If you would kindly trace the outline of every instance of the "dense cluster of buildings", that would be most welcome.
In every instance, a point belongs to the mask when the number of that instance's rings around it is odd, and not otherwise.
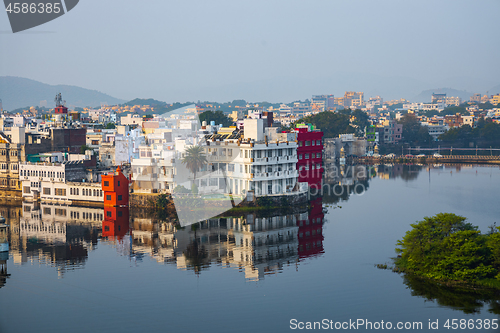
[[[233,127],[223,127],[213,122],[200,124],[195,107],[183,108],[167,115],[156,115],[149,119],[127,116],[117,120],[115,128],[98,128],[72,118],[64,105],[58,104],[51,119],[40,119],[21,116],[21,122],[2,116],[0,124],[0,187],[5,198],[20,198],[28,202],[43,202],[55,204],[98,206],[106,203],[105,185],[109,173],[115,174],[116,167],[121,167],[115,178],[123,176],[130,184],[130,192],[151,194],[172,193],[176,190],[191,190],[194,186],[198,195],[228,195],[244,197],[250,191],[254,197],[269,196],[294,195],[307,192],[308,186],[321,187],[323,142],[322,132],[305,124],[287,132],[280,131],[273,119],[273,112],[262,112],[257,109],[249,110],[244,119],[238,120]],[[184,161],[191,147],[200,147],[205,160],[196,170],[190,169]],[[105,123],[110,119],[96,112],[93,116]]]
[[[378,144],[396,144],[404,139],[404,127],[397,121],[405,114],[412,113],[435,140],[450,128],[468,125],[474,128],[481,117],[500,122],[500,108],[482,109],[473,103],[466,107],[469,114],[439,115],[445,106],[461,104],[460,98],[437,94],[432,95],[431,103],[410,103],[405,100],[385,101],[378,96],[365,101],[363,92],[346,92],[344,96],[336,98],[332,95],[315,95],[308,101],[266,108],[255,105],[240,107],[230,115],[234,122],[234,126],[225,127],[212,121],[200,123],[198,117],[200,106],[185,107],[165,114],[154,114],[148,118],[134,114],[126,114],[120,117],[119,113],[129,107],[105,107],[98,110],[88,109],[81,113],[68,110],[57,96],[57,105],[50,117],[37,118],[20,114],[14,115],[2,114],[0,121],[0,191],[3,198],[21,197],[25,200],[72,204],[103,204],[105,197],[101,183],[104,176],[115,171],[118,165],[131,183],[130,190],[135,193],[173,193],[177,190],[191,191],[194,187],[199,195],[229,195],[245,197],[250,192],[256,197],[290,195],[306,192],[310,187],[321,188],[325,156],[338,159],[342,148],[345,155],[364,155]],[[336,138],[323,138],[323,133],[309,124],[297,124],[297,120],[304,116],[324,111],[334,112],[341,108],[357,108],[366,112],[370,123],[365,129],[364,137],[343,134]],[[194,146],[199,146],[205,158],[196,171],[186,165],[186,158]],[[500,103],[500,95],[482,96],[476,94],[471,97],[471,102]],[[397,104],[401,107],[394,112],[384,112],[383,108]],[[294,127],[285,131],[280,129],[293,123]],[[433,116],[427,116],[429,110],[436,110]],[[377,112],[373,111],[375,106],[383,107]]]

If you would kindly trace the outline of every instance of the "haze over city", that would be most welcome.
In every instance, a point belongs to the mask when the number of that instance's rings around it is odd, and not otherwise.
[[[333,94],[340,97],[347,90],[364,91],[366,97],[381,95],[386,99],[415,97],[421,90],[446,87],[483,94],[500,84],[498,61],[500,46],[496,41],[499,28],[498,16],[500,5],[499,1],[420,1],[416,2],[384,1],[379,2],[363,1],[336,2],[330,1],[254,1],[248,2],[191,0],[185,2],[110,0],[103,1],[82,1],[70,12],[55,20],[24,32],[12,34],[5,12],[0,15],[0,41],[2,48],[0,59],[0,76],[19,76],[51,84],[68,84],[96,90],[124,100],[140,97],[157,99],[169,102],[207,100],[227,101],[240,98],[252,101],[288,102],[293,100],[310,98],[311,94]]]

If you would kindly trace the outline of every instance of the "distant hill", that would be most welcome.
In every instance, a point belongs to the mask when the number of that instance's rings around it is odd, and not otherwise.
[[[500,92],[500,85],[498,85],[490,89],[488,93],[490,94],[488,95],[492,95],[499,94]]]
[[[137,98],[135,99],[125,103],[121,104],[121,106],[129,106],[142,105],[159,106],[163,106],[167,105],[167,103],[150,98],[148,99],[143,99]]]
[[[25,78],[6,76],[0,76],[0,98],[3,104],[3,109],[8,111],[31,106],[39,106],[42,100],[47,102],[46,106],[50,108],[55,107],[54,98],[59,91],[68,106],[86,107],[88,106],[95,107],[100,106],[102,102],[112,106],[126,101],[118,99],[95,90],[90,90],[75,86],[65,85],[51,85]]]
[[[418,95],[409,101],[414,102],[431,103],[432,94],[435,93],[440,93],[438,94],[446,93],[447,97],[460,97],[463,101],[468,101],[469,99],[473,94],[464,90],[458,90],[450,88],[439,88],[435,89],[431,89],[423,91]]]

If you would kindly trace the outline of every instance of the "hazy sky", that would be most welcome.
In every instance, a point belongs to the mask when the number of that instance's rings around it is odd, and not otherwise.
[[[0,75],[20,76],[51,84],[68,84],[96,90],[124,99],[153,97],[167,102],[207,100],[225,101],[235,99],[282,101],[310,98],[311,94],[333,93],[337,96],[348,90],[365,91],[384,94],[386,99],[419,92],[423,89],[447,87],[485,93],[487,89],[500,84],[500,1],[419,1],[250,0],[188,0],[178,1],[156,0],[82,0],[74,9],[56,20],[20,33],[12,34],[5,11],[0,14]]]

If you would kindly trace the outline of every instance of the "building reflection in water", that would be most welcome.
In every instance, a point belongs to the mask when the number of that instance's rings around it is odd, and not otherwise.
[[[215,218],[204,221],[187,228],[179,228],[172,223],[158,222],[144,216],[132,216],[132,256],[140,258],[147,254],[162,263],[173,264],[180,269],[192,270],[198,274],[212,265],[216,265],[237,268],[244,272],[247,279],[252,280],[258,280],[269,274],[275,274],[281,271],[284,266],[295,265],[303,258],[321,255],[323,251],[323,232],[324,216],[321,198],[311,201],[311,209],[291,213],[273,214],[269,212],[263,213],[248,213],[244,215]]]
[[[55,267],[60,277],[69,270],[84,268],[90,251],[96,250],[99,242],[113,245],[121,255],[129,257],[131,261],[138,263],[146,257],[154,258],[159,263],[171,264],[180,269],[193,270],[198,274],[212,265],[233,267],[243,271],[248,280],[258,280],[269,274],[276,274],[289,265],[296,265],[303,259],[321,255],[323,251],[323,232],[324,216],[321,197],[311,201],[309,207],[286,212],[265,211],[261,210],[236,216],[229,216],[210,219],[182,229],[178,224],[159,221],[151,217],[147,211],[135,209],[130,212],[127,207],[112,207],[98,208],[63,206],[48,204],[23,203],[22,207],[14,208],[2,208],[2,214],[7,217],[11,226],[9,235],[10,247],[10,255],[14,264],[23,264],[29,262],[39,262]]]
[[[340,202],[340,201],[348,201],[351,195],[362,195],[369,187],[369,182],[376,174],[374,166],[360,165],[345,165],[331,164],[326,165],[323,181],[322,196],[323,194],[323,202],[327,204],[335,204]]]
[[[9,253],[8,230],[8,225],[4,223],[3,217],[0,221],[0,289],[4,286],[9,275],[7,271],[7,262],[9,258]]]
[[[96,248],[101,228],[101,222],[103,218],[103,208],[73,207],[45,204],[23,203],[21,216],[11,224],[11,253],[14,264],[22,264],[35,261],[51,265],[57,268],[59,276],[62,277],[66,271],[83,267],[88,257],[88,253]]]

